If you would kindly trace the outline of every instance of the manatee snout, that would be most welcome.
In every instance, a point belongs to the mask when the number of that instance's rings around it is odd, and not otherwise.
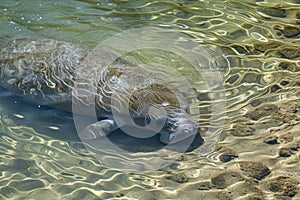
[[[199,130],[199,126],[197,122],[193,119],[192,119],[191,115],[186,112],[182,109],[179,113],[177,112],[172,115],[174,116],[170,116],[170,117],[167,122],[167,126],[166,126],[168,131],[164,132],[161,133],[160,137],[160,141],[165,144],[173,143],[177,143],[178,142],[183,141],[191,137],[195,137]]]

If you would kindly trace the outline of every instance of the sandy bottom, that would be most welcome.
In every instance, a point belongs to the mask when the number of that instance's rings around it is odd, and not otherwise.
[[[199,102],[201,133],[204,143],[198,140],[187,153],[182,155],[170,165],[154,172],[129,172],[113,169],[102,164],[85,149],[76,132],[71,114],[43,106],[39,107],[23,102],[6,91],[0,91],[0,199],[63,199],[91,199],[134,199],[153,200],[157,199],[206,200],[271,200],[300,199],[300,61],[299,41],[300,37],[300,11],[299,0],[283,1],[242,0],[177,1],[99,1],[99,5],[94,1],[41,1],[39,6],[36,1],[27,1],[7,1],[1,5],[0,36],[19,37],[34,36],[39,33],[41,37],[72,40],[95,45],[112,35],[129,28],[158,26],[182,32],[194,39],[202,46],[220,54],[225,62],[217,66],[225,86],[226,106],[225,123],[220,128],[217,144],[210,150],[206,149],[207,139],[205,129],[210,128],[210,113],[213,100],[220,101],[206,89],[200,74],[193,68],[185,74],[188,60],[183,63],[159,52],[145,56],[146,63],[157,63],[168,66],[173,63],[178,72],[187,75],[197,94]],[[121,147],[129,150],[146,152],[161,146],[155,137],[144,140],[134,140],[117,134],[110,137]],[[208,74],[208,80],[215,80],[214,74]],[[207,150],[209,154],[202,154]],[[108,156],[106,160],[113,159]]]
[[[4,198],[19,199],[25,196],[36,200],[47,194],[47,199],[75,199],[79,198],[86,199],[238,199],[300,199],[299,187],[300,177],[300,119],[299,115],[300,103],[297,99],[274,104],[270,103],[262,104],[253,109],[248,111],[235,122],[227,121],[226,124],[232,124],[229,129],[223,131],[220,142],[215,147],[212,153],[205,157],[199,156],[201,145],[182,156],[168,167],[155,172],[147,173],[130,173],[109,169],[102,165],[87,152],[76,135],[69,135],[74,128],[71,122],[73,118],[69,114],[49,108],[38,108],[38,112],[33,112],[36,108],[18,104],[23,108],[30,109],[30,112],[23,110],[16,106],[16,111],[9,114],[13,121],[3,115],[1,122],[2,138],[2,152],[0,167],[2,173],[0,194]],[[120,137],[112,136],[119,145],[130,150],[128,143],[133,144],[128,138],[120,142]],[[8,94],[2,108],[4,114],[8,105],[15,100]],[[150,138],[148,142],[148,150],[158,146],[157,138]],[[131,150],[135,151],[139,148],[145,150],[140,141],[136,141]],[[51,118],[59,129],[49,126],[49,113],[53,114]],[[24,127],[25,124],[45,133],[40,134],[32,129]],[[30,114],[25,115],[15,114],[21,112]],[[38,118],[41,123],[36,123]]]

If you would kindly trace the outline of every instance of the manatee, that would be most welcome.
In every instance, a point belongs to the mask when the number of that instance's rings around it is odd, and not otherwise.
[[[117,58],[108,66],[101,66],[101,63],[86,62],[87,59],[88,49],[82,45],[64,41],[60,41],[52,39],[40,39],[18,38],[9,41],[1,47],[0,58],[0,85],[9,90],[14,92],[23,97],[27,100],[40,105],[45,105],[72,112],[72,101],[74,104],[74,99],[84,104],[94,104],[94,105],[99,122],[88,127],[86,133],[85,138],[92,139],[104,136],[117,129],[120,128],[113,115],[113,106],[117,103],[122,108],[117,111],[119,116],[124,116],[124,124],[128,123],[128,112],[133,122],[141,127],[145,127],[153,121],[164,124],[159,132],[160,136],[160,141],[165,144],[178,142],[194,136],[199,129],[197,122],[192,117],[189,110],[189,105],[182,94],[174,92],[174,89],[166,85],[161,77],[149,76],[149,72],[130,63],[121,59]],[[87,96],[81,96],[76,93],[79,85],[85,85],[86,92]],[[100,52],[99,55],[94,55],[98,59],[105,59],[113,55],[108,53]],[[90,77],[91,67],[95,67],[97,76],[96,82]],[[88,96],[94,98],[92,102],[88,100]],[[127,105],[126,109],[122,109],[123,105]],[[162,114],[161,110],[164,110],[165,114]],[[87,88],[94,88],[92,91]],[[77,90],[74,91],[75,86]]]

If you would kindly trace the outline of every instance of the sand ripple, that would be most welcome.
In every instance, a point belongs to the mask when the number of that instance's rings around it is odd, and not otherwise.
[[[299,165],[300,135],[299,118],[300,54],[299,48],[300,42],[300,8],[299,1],[275,1],[279,3],[249,0],[243,1],[139,1],[85,1],[81,0],[55,1],[6,1],[0,4],[0,37],[12,37],[36,35],[85,43],[93,46],[104,39],[127,28],[145,27],[149,25],[166,27],[183,32],[193,37],[196,42],[210,49],[221,49],[224,62],[218,67],[224,77],[224,81],[227,109],[225,125],[217,128],[220,133],[219,143],[206,157],[201,156],[201,148],[185,154],[170,166],[159,171],[141,174],[123,172],[107,168],[86,151],[76,134],[70,114],[47,108],[40,108],[21,102],[6,91],[1,91],[0,104],[0,198],[13,199],[93,199],[273,199],[291,198],[300,199],[299,188],[300,176]],[[203,133],[211,127],[209,111],[212,103],[210,97],[203,88],[198,88],[199,108],[202,114],[199,118]],[[196,89],[198,84],[195,80],[194,84]],[[49,122],[49,113],[53,116]],[[190,79],[197,80],[197,76]]]

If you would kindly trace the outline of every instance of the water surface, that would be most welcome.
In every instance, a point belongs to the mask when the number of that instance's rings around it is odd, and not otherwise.
[[[187,1],[99,1],[90,0],[42,1],[30,0],[26,1],[2,0],[0,4],[0,35],[2,42],[14,37],[53,38],[73,42],[92,47],[113,35],[128,29],[154,26],[182,32],[191,37],[200,45],[219,50],[224,61],[219,67],[225,88],[226,106],[225,125],[217,128],[220,135],[218,145],[204,157],[200,155],[201,147],[185,154],[170,166],[158,171],[146,173],[131,173],[107,168],[87,152],[76,134],[71,114],[43,106],[36,106],[22,100],[2,89],[0,100],[0,199],[143,199],[247,199],[256,198],[265,199],[300,198],[296,183],[300,181],[299,160],[299,116],[300,22],[300,2],[296,0],[284,1],[233,0]],[[190,82],[198,91],[199,107],[201,115],[198,120],[204,132],[211,127],[209,112],[212,98],[204,88],[198,87],[202,78],[191,77]],[[283,188],[270,187],[279,176],[286,177],[289,187]],[[251,170],[259,173],[264,166],[271,171],[258,179]],[[247,161],[263,164],[246,168],[242,163]],[[152,57],[159,60],[159,54]],[[198,74],[191,71],[186,74]]]

